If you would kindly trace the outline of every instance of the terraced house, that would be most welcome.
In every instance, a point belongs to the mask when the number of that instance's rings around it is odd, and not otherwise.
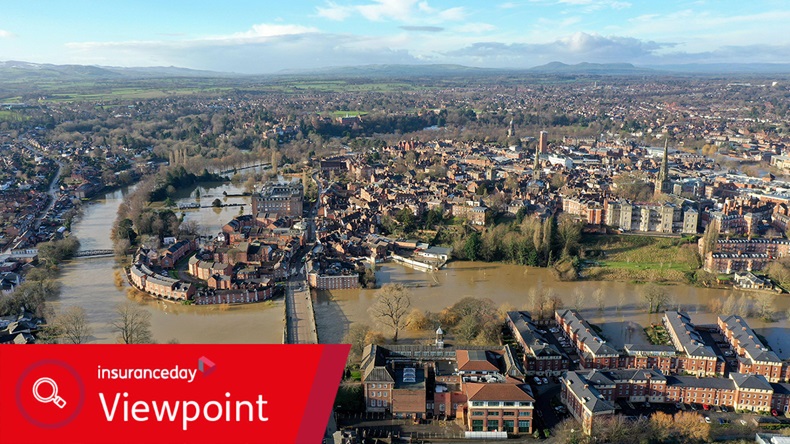
[[[569,372],[562,382],[561,400],[567,407],[570,413],[580,422],[585,433],[590,434],[594,432],[596,419],[616,414],[618,402],[680,403],[725,406],[738,410],[765,412],[775,409],[782,412],[787,412],[790,401],[790,384],[782,383],[769,383],[762,375],[747,375],[733,372],[728,378],[681,376],[667,376],[656,370],[646,369],[642,370],[593,370]]]

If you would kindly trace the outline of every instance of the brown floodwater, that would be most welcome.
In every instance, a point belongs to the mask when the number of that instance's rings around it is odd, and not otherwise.
[[[568,308],[576,306],[576,293],[581,292],[586,296],[580,305],[583,317],[603,328],[603,333],[615,346],[646,341],[640,327],[660,321],[660,315],[647,315],[639,296],[640,285],[627,282],[558,282],[549,270],[514,265],[473,262],[456,262],[437,272],[426,273],[396,264],[388,263],[377,266],[378,283],[398,282],[412,287],[412,305],[424,310],[439,311],[464,297],[490,298],[497,305],[508,304],[518,309],[528,309],[530,289],[551,289]],[[155,339],[160,342],[176,339],[183,343],[278,343],[282,341],[283,301],[225,308],[185,306],[147,299],[137,302],[152,314],[152,329]],[[73,260],[63,265],[60,280],[63,286],[62,296],[54,303],[55,308],[73,305],[84,306],[94,330],[94,342],[113,342],[115,334],[107,324],[114,318],[114,306],[128,299],[124,288],[119,290],[114,283],[115,262],[113,258]],[[351,323],[376,324],[367,311],[375,298],[375,290],[320,291],[315,305],[320,340],[325,343],[340,342]],[[128,190],[122,188],[86,205],[83,216],[73,226],[74,234],[81,240],[83,249],[111,249],[110,229],[118,207]],[[708,312],[710,300],[727,298],[733,291],[692,287],[687,285],[665,286],[673,300],[672,308],[678,307],[689,312],[696,323],[715,323],[716,315]],[[790,296],[780,294],[776,299],[781,321],[767,324],[755,318],[749,318],[750,325],[767,338],[769,345],[783,357],[790,357],[790,337],[784,313],[790,306]],[[184,211],[186,219],[198,221],[205,234],[216,234],[222,225],[239,213],[239,206]],[[249,197],[224,197],[222,193],[239,194],[244,190],[231,184],[200,186],[201,204],[208,205],[217,197],[225,203],[245,204],[244,210],[249,212]],[[177,196],[177,203],[195,202],[195,187]],[[605,294],[606,306],[602,314],[592,295],[599,289]],[[403,337],[415,339],[431,336],[430,332],[407,332]]]
[[[620,347],[626,343],[645,343],[646,339],[641,327],[660,322],[661,314],[648,315],[639,296],[640,285],[628,282],[591,281],[571,282],[558,282],[549,269],[503,264],[496,264],[477,262],[454,262],[438,272],[426,273],[392,263],[377,266],[378,283],[399,282],[412,287],[412,306],[425,310],[437,312],[465,297],[489,298],[498,306],[508,304],[517,309],[529,309],[529,294],[531,289],[549,289],[562,299],[565,307],[575,308],[577,291],[585,295],[580,306],[582,315],[589,321],[601,327],[604,335],[613,345]],[[337,290],[320,292],[316,306],[319,335],[322,341],[331,342],[340,341],[351,323],[363,323],[376,326],[368,311],[375,299],[375,290],[358,289],[354,290]],[[733,292],[729,290],[702,288],[685,285],[673,285],[664,287],[673,299],[671,308],[689,311],[695,324],[715,324],[717,315],[707,311],[710,300],[727,298]],[[790,296],[780,294],[777,299],[780,321],[767,324],[756,318],[748,319],[750,326],[767,338],[769,345],[783,357],[790,357],[790,340],[788,326],[783,313],[790,305]],[[599,289],[604,293],[606,303],[602,313],[593,297],[593,293]],[[432,332],[406,332],[406,338],[431,337]],[[385,327],[378,327],[384,334],[391,334]],[[750,293],[734,292],[738,296]]]
[[[281,300],[266,303],[227,307],[185,306],[160,301],[152,298],[137,302],[151,314],[153,336],[159,343],[175,339],[183,343],[282,343],[284,308]],[[114,258],[76,259],[62,265],[59,281],[62,285],[61,297],[52,303],[56,310],[73,305],[79,305],[85,309],[93,331],[93,342],[107,343],[115,341],[115,333],[108,324],[115,317],[114,310],[117,304],[129,300],[126,293],[127,284],[122,290],[116,287],[114,274],[116,267]],[[112,249],[110,237],[111,224],[115,220],[117,209],[128,191],[123,189],[108,194],[86,205],[82,217],[73,226],[73,232],[80,239],[83,249]],[[222,223],[238,213],[238,207],[222,208],[220,215],[215,214],[216,209],[210,208],[187,212],[187,217],[196,219],[211,233],[217,232]],[[200,190],[204,195],[216,193],[215,189]],[[219,189],[220,200],[224,189]]]

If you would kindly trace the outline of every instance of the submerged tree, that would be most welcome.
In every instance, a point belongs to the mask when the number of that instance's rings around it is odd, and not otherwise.
[[[377,300],[369,309],[371,315],[380,322],[393,329],[394,333],[393,340],[397,343],[399,331],[408,325],[408,319],[409,309],[411,305],[410,296],[410,292],[402,284],[386,284],[381,289],[376,292]]]

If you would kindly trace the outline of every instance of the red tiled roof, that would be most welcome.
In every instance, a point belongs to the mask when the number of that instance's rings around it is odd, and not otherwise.
[[[532,397],[517,385],[513,384],[493,383],[489,384],[475,383],[467,383],[464,386],[469,401],[535,401]]]

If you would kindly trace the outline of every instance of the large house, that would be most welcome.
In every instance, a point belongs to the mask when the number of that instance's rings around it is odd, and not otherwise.
[[[521,366],[509,346],[499,349],[489,349],[478,347],[467,349],[457,349],[445,346],[437,339],[437,346],[387,346],[368,345],[363,354],[361,365],[365,404],[368,412],[390,413],[393,417],[455,419],[470,431],[483,432],[491,431],[504,432],[516,435],[532,432],[533,399],[527,391]]]

